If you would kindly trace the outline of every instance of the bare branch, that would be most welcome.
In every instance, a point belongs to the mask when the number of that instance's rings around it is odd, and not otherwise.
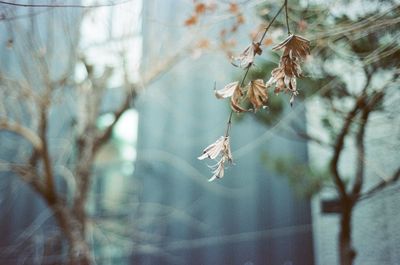
[[[360,195],[358,201],[363,200],[368,198],[374,195],[385,188],[391,185],[396,183],[400,178],[400,166],[389,179],[385,180],[383,180],[377,184],[361,195]]]
[[[344,147],[344,142],[354,118],[364,103],[364,95],[361,95],[356,101],[354,106],[352,110],[348,113],[345,119],[344,124],[339,134],[336,139],[336,143],[334,145],[334,154],[331,160],[330,165],[330,169],[333,174],[333,179],[336,186],[340,194],[344,198],[348,196],[347,194],[345,185],[341,176],[338,169],[339,165],[339,159]]]
[[[103,7],[120,5],[131,1],[133,0],[124,0],[126,1],[115,2],[111,2],[103,4],[88,5],[70,4],[28,4],[16,3],[5,1],[0,1],[0,4],[15,6],[20,7],[25,7],[44,8],[49,8],[47,7],[56,8],[63,8],[67,7],[74,8],[92,8]]]
[[[34,169],[33,169],[29,166],[20,165],[14,164],[10,164],[9,166],[10,170],[16,173],[20,176],[22,180],[28,184],[36,191],[44,197],[45,197],[46,193],[45,187],[43,185],[40,180],[40,176],[37,175]]]
[[[6,118],[1,118],[0,121],[0,130],[3,130],[13,132],[21,136],[30,142],[33,146],[35,150],[41,151],[43,147],[43,144],[41,139],[35,132],[19,123],[5,119]]]
[[[357,162],[357,167],[356,171],[355,182],[352,191],[352,196],[357,197],[361,190],[363,183],[364,178],[364,174],[365,148],[364,140],[365,136],[365,129],[368,121],[369,115],[374,108],[383,98],[384,94],[383,92],[379,92],[374,95],[368,104],[364,107],[360,121],[359,129],[356,135]]]

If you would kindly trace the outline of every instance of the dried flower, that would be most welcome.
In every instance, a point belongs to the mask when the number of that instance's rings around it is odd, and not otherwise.
[[[223,157],[216,165],[211,168],[213,168],[212,173],[213,173],[212,177],[208,180],[210,182],[216,179],[217,178],[222,178],[224,175],[225,164],[225,160]]]
[[[275,88],[274,92],[278,94],[279,92],[291,93],[290,104],[292,105],[294,101],[294,97],[298,95],[297,86],[296,76],[289,76],[285,74],[284,67],[280,65],[279,67],[274,69],[271,73],[272,76],[266,85],[269,86],[275,83]]]
[[[301,77],[302,72],[300,64],[310,52],[309,41],[303,37],[292,34],[282,42],[273,48],[275,50],[284,49],[283,55],[282,55],[280,60],[279,67],[275,69],[271,72],[271,79],[267,82],[267,86],[275,84],[275,93],[285,92],[287,93],[291,93],[290,104],[292,105],[296,96],[298,95],[296,78]]]
[[[268,99],[267,88],[264,84],[264,81],[261,79],[256,79],[258,80],[250,81],[250,82],[247,87],[248,87],[247,95],[251,104],[253,105],[254,111],[256,111],[260,108],[264,106],[266,106]]]
[[[213,176],[208,181],[212,181],[216,178],[222,178],[224,174],[224,167],[226,162],[232,163],[232,155],[230,147],[229,138],[229,136],[221,136],[218,140],[204,149],[202,155],[197,158],[200,160],[204,160],[202,159],[208,158],[213,160],[219,158],[219,161],[213,167],[212,165],[213,170],[213,172],[212,170]]]
[[[299,59],[302,60],[309,54],[310,54],[310,41],[306,39],[303,37],[297,35],[291,34],[283,41],[274,47],[273,46],[273,50],[285,49],[284,50],[283,56],[289,56],[290,59],[294,58],[294,57]]]
[[[254,58],[256,54],[261,55],[262,51],[262,50],[259,43],[254,43],[254,42],[248,46],[239,56],[233,57],[232,58],[231,63],[235,66],[243,68],[246,68],[252,65],[254,61]]]

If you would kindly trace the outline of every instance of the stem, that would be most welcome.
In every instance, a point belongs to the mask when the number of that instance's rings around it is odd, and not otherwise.
[[[288,13],[287,6],[288,8],[287,0],[285,0],[284,7],[285,5],[285,11],[286,21],[287,31],[289,36],[291,34],[290,29],[289,23],[288,20]]]
[[[231,110],[227,124],[225,135],[225,137],[228,137],[229,136],[229,132],[231,127],[232,122],[231,119],[232,121],[233,110]]]
[[[260,45],[265,37],[267,32],[277,17],[281,12],[286,5],[286,1],[288,0],[285,0],[284,4],[280,7],[279,11],[278,11],[270,22],[265,29],[265,30],[261,38],[258,43]]]
[[[251,64],[248,66],[243,78],[242,79],[241,84],[240,82],[240,86],[241,88],[244,84],[244,82],[248,74],[249,70],[251,66]]]
[[[44,8],[48,7],[51,8],[64,8],[68,7],[71,8],[93,8],[120,5],[128,2],[132,0],[126,0],[121,2],[111,3],[100,4],[90,5],[70,4],[26,4],[16,3],[5,1],[0,1],[0,4],[8,5],[12,6],[23,7]]]
[[[226,138],[229,134],[229,133],[231,126],[232,122],[233,110],[231,110],[227,124],[225,135]],[[241,87],[243,86],[246,78],[249,72],[251,65],[251,63],[247,68],[245,73],[241,81],[240,86]]]
[[[287,0],[285,0],[284,4],[283,4],[275,15],[265,29],[263,34],[259,41],[257,43],[258,45],[262,45],[261,44],[264,39],[266,35],[266,34],[273,23],[276,19],[279,14],[280,14],[284,7],[287,7]],[[231,110],[227,124],[225,135],[225,137],[227,137],[231,128],[232,122],[233,111]],[[252,64],[250,64],[247,68],[245,73],[241,81],[240,86],[241,87],[243,86],[246,78],[249,72],[250,68]]]

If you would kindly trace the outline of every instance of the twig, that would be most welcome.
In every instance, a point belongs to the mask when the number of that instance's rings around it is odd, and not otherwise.
[[[373,187],[361,195],[360,195],[358,201],[363,200],[368,198],[374,195],[379,191],[391,185],[396,183],[400,178],[400,168],[398,168],[392,176],[387,180],[383,180]]]
[[[288,6],[287,1],[289,0],[285,0],[284,7],[285,5],[285,14],[286,20],[287,32],[289,36],[291,34],[290,29],[290,28],[288,20]]]
[[[124,0],[126,1],[116,2],[112,2],[104,4],[87,5],[73,4],[26,4],[16,3],[5,1],[0,1],[0,4],[8,5],[12,6],[23,7],[44,8],[49,8],[47,7],[56,8],[64,8],[68,7],[73,8],[92,8],[103,7],[119,5],[132,1],[133,0]]]
[[[347,194],[345,185],[342,179],[338,170],[338,166],[339,159],[344,147],[344,140],[348,133],[354,117],[356,116],[364,100],[364,95],[362,95],[356,102],[352,110],[348,114],[346,118],[343,126],[340,133],[337,138],[336,142],[334,145],[334,154],[331,160],[330,165],[331,172],[333,173],[333,179],[335,184],[339,191],[341,196],[345,198],[348,196]]]
[[[261,38],[258,43],[260,46],[261,44],[264,39],[266,35],[266,34],[273,23],[286,5],[286,0],[285,1],[284,3],[279,10],[270,22],[265,29],[265,30]]]
[[[285,0],[284,4],[283,4],[275,15],[269,23],[265,29],[263,34],[259,41],[256,43],[259,45],[261,45],[269,29],[283,9],[287,4]],[[231,110],[227,124],[227,126],[225,132],[225,136],[227,137],[231,128],[232,122],[233,110]],[[240,83],[240,87],[242,87],[249,72],[250,68],[252,65],[252,63],[251,63],[247,66],[246,71]]]
[[[3,118],[1,119],[0,120],[0,130],[4,130],[8,131],[13,132],[21,136],[27,140],[31,143],[35,150],[41,151],[43,147],[42,142],[40,138],[35,132],[19,123],[7,120]]]
[[[369,115],[373,109],[382,99],[384,94],[382,93],[376,93],[372,98],[368,104],[363,108],[362,113],[360,120],[359,130],[356,135],[357,162],[357,166],[355,180],[351,194],[355,199],[359,194],[362,188],[364,177],[365,144],[364,143],[365,133],[365,129],[368,121]]]

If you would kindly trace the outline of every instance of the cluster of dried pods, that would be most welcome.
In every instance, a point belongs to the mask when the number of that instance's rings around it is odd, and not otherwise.
[[[263,38],[258,42],[254,42],[250,45],[238,56],[232,58],[232,65],[246,69],[246,73],[241,82],[237,81],[229,83],[221,89],[215,90],[215,94],[218,99],[230,98],[230,104],[232,109],[227,126],[225,136],[221,136],[218,140],[207,147],[203,150],[202,155],[197,158],[202,160],[206,158],[217,161],[216,164],[211,166],[213,175],[209,180],[210,181],[223,177],[226,163],[232,163],[233,159],[230,147],[230,140],[229,133],[231,125],[231,120],[233,112],[239,113],[252,111],[255,112],[261,108],[266,107],[268,102],[268,89],[274,87],[274,93],[279,94],[280,92],[291,93],[290,104],[292,105],[295,98],[298,94],[296,78],[302,77],[301,64],[310,52],[310,41],[298,35],[291,34],[288,28],[288,37],[283,41],[271,49],[276,50],[283,50],[278,67],[272,70],[270,79],[266,82],[261,79],[252,80],[245,86],[243,85],[250,67],[254,64],[255,55],[262,55],[261,43]],[[246,108],[250,103],[253,108]],[[263,37],[269,28],[269,25],[265,31]]]

